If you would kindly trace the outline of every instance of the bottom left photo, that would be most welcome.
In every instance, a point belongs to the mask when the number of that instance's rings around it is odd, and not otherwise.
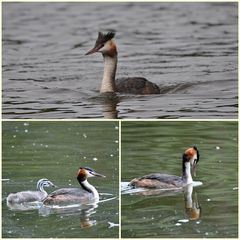
[[[119,121],[3,121],[2,126],[2,238],[9,238],[83,238],[119,238]]]

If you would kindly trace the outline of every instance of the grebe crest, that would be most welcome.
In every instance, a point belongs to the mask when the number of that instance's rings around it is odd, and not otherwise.
[[[98,35],[98,37],[93,48],[84,55],[89,55],[94,53],[97,52],[101,52],[103,54],[107,54],[112,55],[113,50],[116,50],[115,54],[117,54],[116,44],[114,43],[112,39],[114,38],[115,34],[115,32],[109,32],[106,34],[101,33],[103,32],[99,32]]]
[[[98,173],[96,171],[89,167],[80,167],[78,172],[77,175],[77,179],[80,181],[85,181],[87,178],[92,177],[98,176],[99,177],[105,177],[105,176]]]
[[[155,84],[142,77],[132,77],[121,79],[115,81],[115,77],[117,68],[117,55],[118,55],[116,43],[113,41],[114,35],[115,37],[115,32],[108,32],[106,35],[99,31],[98,37],[93,48],[84,55],[89,55],[98,52],[102,53],[104,60],[104,72],[100,91],[101,93],[116,92],[124,93],[139,94],[159,94],[161,89]]]

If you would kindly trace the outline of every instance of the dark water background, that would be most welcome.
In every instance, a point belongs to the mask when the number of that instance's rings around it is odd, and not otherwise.
[[[167,196],[158,195],[152,196],[144,196],[135,194],[129,195],[122,195],[121,201],[122,203],[122,237],[169,238],[238,238],[238,232],[238,127],[237,122],[122,122],[122,165],[121,165],[122,177],[121,181],[128,182],[134,178],[157,172],[166,173],[181,176],[181,162],[182,154],[185,149],[194,145],[198,147],[200,154],[200,160],[198,164],[196,181],[201,181],[204,185],[194,188],[193,197],[197,196],[198,203],[201,208],[201,214],[199,219],[193,220],[189,220],[187,213],[186,215],[183,193]]]
[[[3,81],[3,118],[110,118],[114,117],[125,118],[236,118],[238,95],[237,86],[238,25],[238,3],[223,3],[3,3],[3,55],[2,59]],[[117,31],[116,40],[119,51],[118,77],[131,76],[143,76],[158,84],[165,91],[162,95],[147,96],[119,95],[119,99],[115,101],[99,98],[99,91],[103,68],[103,60],[100,54],[89,56],[83,56],[93,45],[99,30],[107,31],[112,29]]]
[[[3,144],[2,167],[2,178],[5,179],[2,183],[2,236],[5,238],[43,238],[66,237],[85,238],[89,237],[94,238],[98,237],[105,238],[118,238],[119,232],[118,226],[110,227],[109,222],[119,224],[119,203],[118,199],[119,187],[119,181],[118,138],[119,134],[117,122],[21,122],[3,122]],[[11,210],[7,207],[6,198],[9,193],[27,190],[35,190],[37,181],[42,178],[47,178],[60,188],[65,187],[79,187],[76,177],[77,172],[80,166],[89,166],[107,177],[105,178],[92,178],[88,181],[95,186],[100,195],[100,201],[97,206],[92,206],[64,209],[58,209],[52,212],[35,209],[36,210],[21,211]],[[48,188],[48,192],[54,191]]]

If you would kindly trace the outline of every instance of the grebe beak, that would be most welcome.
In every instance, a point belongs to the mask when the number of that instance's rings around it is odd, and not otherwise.
[[[103,178],[107,177],[103,175],[95,172],[91,173],[95,176],[100,177],[105,177]]]
[[[99,45],[97,46],[96,46],[92,49],[88,51],[85,55],[89,55],[94,53],[97,52],[99,52],[97,51],[103,47],[103,45]]]
[[[192,173],[194,177],[196,177],[196,173],[197,163],[195,160],[192,166]]]
[[[51,182],[51,187],[52,187],[56,188],[57,186],[52,183]]]

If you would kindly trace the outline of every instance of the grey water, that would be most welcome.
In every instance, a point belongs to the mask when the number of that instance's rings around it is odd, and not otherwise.
[[[118,157],[119,153],[119,137],[118,122],[58,122],[38,121],[30,122],[12,121],[10,122],[3,122],[2,130],[3,134],[2,159],[2,236],[5,238],[61,238],[118,238],[119,234],[119,199],[118,195],[119,189],[119,161]],[[76,177],[79,167],[85,167],[87,166],[92,168],[96,171],[106,176],[106,178],[92,178],[88,180],[98,190],[100,197],[99,203],[87,205],[82,205],[76,206],[72,205],[60,208],[48,208],[37,204],[30,206],[23,205],[13,206],[7,206],[6,199],[8,194],[26,190],[35,190],[37,181],[42,178],[47,178],[53,182],[58,188],[69,187],[80,187]],[[46,188],[49,193],[56,189]]]
[[[122,140],[121,171],[122,173],[121,182],[128,182],[136,178],[152,173],[163,173],[180,176],[182,172],[182,154],[186,148],[196,145],[200,153],[200,157],[197,168],[197,175],[194,179],[194,181],[203,183],[199,187],[194,187],[191,194],[191,189],[173,192],[171,191],[159,192],[151,190],[143,193],[122,194],[121,201],[121,238],[238,238],[238,122],[184,122],[168,122],[164,121],[152,122],[136,122],[122,122]]]
[[[238,52],[238,4],[229,2],[219,3],[122,3],[42,3],[3,3],[2,52],[2,91],[2,108],[3,118],[181,118],[237,118],[238,108],[237,60]],[[103,71],[103,60],[100,54],[89,56],[83,55],[94,45],[98,31],[108,31],[115,30],[118,49],[118,64],[117,77],[136,76],[145,77],[158,85],[162,91],[160,95],[142,96],[119,94],[116,99],[105,99],[100,96],[99,92]]]

